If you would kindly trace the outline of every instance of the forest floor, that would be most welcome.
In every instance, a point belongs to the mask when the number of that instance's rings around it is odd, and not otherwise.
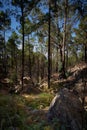
[[[81,99],[85,94],[85,111],[87,108],[87,85],[85,84],[87,81],[87,76],[86,78],[87,72],[87,68],[86,64],[80,64],[68,69],[67,78],[65,79],[59,79],[59,75],[57,74],[53,74],[51,78],[51,87],[48,91],[47,86],[47,78],[42,81],[38,86],[34,86],[36,87],[30,85],[29,88],[29,93],[26,93],[24,90],[22,93],[18,94],[12,94],[8,93],[8,84],[6,78],[0,85],[2,89],[0,89],[0,130],[53,130],[54,125],[59,125],[61,124],[56,124],[56,122],[54,119],[54,124],[49,124],[47,121],[47,112],[49,108],[51,102],[53,98],[59,90],[65,87],[69,89],[79,96]],[[28,88],[29,83],[25,85],[25,91],[27,87]],[[3,88],[4,85],[4,90]],[[85,88],[85,93],[84,91]]]

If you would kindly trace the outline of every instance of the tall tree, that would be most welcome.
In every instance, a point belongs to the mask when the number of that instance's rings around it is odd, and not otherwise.
[[[50,42],[50,38],[51,24],[51,4],[49,0],[49,13],[48,26],[48,88],[50,88],[50,84],[51,72],[51,49]]]
[[[7,58],[6,53],[6,32],[9,28],[11,24],[11,20],[7,12],[6,10],[6,12],[2,11],[0,11],[0,19],[1,17],[0,26],[0,31],[3,35],[4,39],[4,43],[3,41],[4,45],[3,51],[4,55],[4,64],[3,62],[4,70],[5,75],[7,73],[6,66],[6,62]]]
[[[24,70],[24,33],[25,35],[24,31],[25,21],[26,14],[27,16],[30,12],[36,5],[39,1],[40,0],[33,1],[35,0],[30,1],[28,0],[24,1],[26,0],[13,0],[12,3],[14,5],[19,7],[21,12],[20,23],[21,23],[22,33],[22,74],[21,78],[22,82],[22,90],[23,88],[23,84]]]
[[[13,82],[17,84],[18,70],[18,37],[16,33],[14,31],[10,37],[9,37],[6,47],[7,48],[8,62],[7,61],[8,65],[8,70],[9,74],[8,74],[11,78],[13,81]]]
[[[84,59],[87,64],[87,16],[83,18],[80,23],[78,28],[76,29],[74,29],[76,35],[74,39],[76,43],[83,46],[84,52]]]
[[[2,78],[6,76],[6,74],[4,74],[4,39],[3,35],[0,34],[0,78]]]
[[[67,15],[67,6],[68,0],[64,0],[64,25],[63,38],[63,62],[62,60],[63,67],[62,65],[63,69],[62,67],[63,77],[65,77],[65,53],[66,39],[66,29]]]

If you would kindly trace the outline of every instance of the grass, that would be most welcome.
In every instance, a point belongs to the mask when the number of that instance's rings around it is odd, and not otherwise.
[[[53,97],[53,95],[46,93],[42,93],[38,95],[4,95],[0,94],[0,130],[13,130],[13,128],[15,128],[19,130],[51,130],[51,127],[47,124],[46,120],[45,111],[44,109],[48,107],[49,107],[49,105]]]
[[[54,119],[52,123],[50,124],[47,122],[46,117],[46,111],[48,110],[50,103],[53,98],[53,95],[45,92],[37,95],[25,95],[27,94],[21,95],[4,95],[0,94],[0,130],[14,130],[12,129],[21,130],[58,130],[62,129],[63,130],[67,130],[67,128],[61,124],[59,123],[57,119]]]
[[[26,99],[26,104],[28,107],[32,107],[32,109],[42,109],[43,107],[43,109],[48,106],[49,106],[51,101],[53,97],[51,94],[45,93],[41,93],[43,94],[40,94],[36,96],[32,96],[29,98],[28,96]]]

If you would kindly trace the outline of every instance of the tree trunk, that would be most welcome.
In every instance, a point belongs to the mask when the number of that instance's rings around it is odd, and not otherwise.
[[[23,81],[24,73],[24,14],[23,9],[24,11],[23,2],[22,0],[21,0],[22,4],[21,2],[21,7],[22,19],[22,25],[21,23],[22,27],[22,89],[23,91],[23,87],[24,83]]]
[[[64,27],[63,40],[63,56],[62,65],[62,69],[63,77],[65,77],[65,52],[66,40],[66,26],[67,14],[67,0],[65,0],[65,6],[64,10],[65,8],[64,13]]]
[[[40,64],[39,55],[37,58],[37,83],[39,83],[39,75],[40,77],[39,72],[40,68]]]
[[[62,64],[63,56],[62,47],[61,43],[59,46],[60,52],[60,60]]]
[[[65,47],[67,48],[66,53],[66,69],[68,66],[68,45]]]
[[[40,72],[41,80],[43,80],[44,76],[44,59],[42,55],[40,58]],[[41,54],[43,54],[43,49],[41,45]]]
[[[51,53],[50,40],[50,32],[51,22],[50,13],[51,11],[50,6],[50,1],[49,4],[49,13],[48,26],[48,90],[50,88],[50,84],[51,72]]]
[[[56,49],[57,53],[57,57],[56,66],[56,73],[58,73],[58,57],[59,59],[58,54],[58,49],[59,49],[57,45]],[[57,33],[58,37],[58,43],[59,41],[59,34],[60,28],[59,27],[59,23],[57,21],[57,29],[58,35]],[[59,15],[59,8],[58,10],[58,17]]]
[[[29,51],[28,64],[29,62],[29,73],[30,79],[32,77],[31,68],[31,56],[30,47],[29,40],[29,36],[28,34],[28,39]]]
[[[16,75],[16,84],[17,86],[18,76],[18,66],[17,57],[18,59],[17,54],[17,50],[15,55],[17,56],[15,56],[16,60],[15,63]]]
[[[55,54],[57,54],[56,65],[56,73],[58,73],[58,46],[56,49],[57,53]]]
[[[65,39],[66,41],[65,42],[66,46],[66,61],[65,65],[66,63],[65,67],[67,70],[68,66],[68,48],[69,50],[68,46],[68,42],[66,44],[66,42],[69,38],[70,40],[70,36],[68,36],[68,39],[66,40],[66,37]],[[66,6],[65,4],[66,8],[65,12],[66,14],[66,21],[67,23],[68,14],[68,10],[69,12],[68,7],[68,0],[66,0]],[[70,27],[69,29],[71,29]],[[64,32],[66,33],[66,31]],[[67,31],[67,28],[66,29]],[[67,34],[65,34],[65,35],[66,35]]]
[[[85,45],[85,53],[84,51],[85,55],[85,63],[87,63],[87,45]]]
[[[7,59],[6,52],[6,47],[5,34],[5,29],[4,32],[4,59],[3,63],[4,73],[6,77],[7,71],[7,66],[6,63],[7,65],[6,61]]]

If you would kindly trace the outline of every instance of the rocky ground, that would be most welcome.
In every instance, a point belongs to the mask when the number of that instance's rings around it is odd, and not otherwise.
[[[84,107],[84,111],[87,111],[87,65],[85,64],[78,64],[80,65],[73,66],[73,67],[68,69],[67,76],[67,78],[66,79],[58,78],[61,76],[58,74],[53,74],[51,77],[51,87],[52,88],[48,89],[47,80],[47,78],[43,79],[43,81],[39,84],[34,84],[32,80],[28,77],[24,77],[24,90],[22,91],[21,92],[17,100],[20,102],[16,101],[16,105],[15,107],[20,107],[17,109],[23,109],[24,113],[23,114],[28,116],[23,119],[25,119],[25,123],[26,130],[28,129],[29,130],[57,130],[57,128],[62,129],[61,127],[61,123],[62,124],[65,122],[61,122],[65,120],[66,121],[65,123],[63,127],[66,127],[66,130],[70,129],[69,123],[72,127],[73,125],[73,129],[71,130],[82,130],[82,121],[83,105]],[[12,87],[9,82],[9,79],[5,79],[2,81],[0,81],[1,90],[0,88],[1,97],[5,97],[4,95],[10,96],[11,99],[12,97],[13,98],[10,103],[10,106],[14,98],[15,100],[16,100],[14,95],[11,97],[11,93],[12,95],[15,91],[16,93],[20,92],[21,84],[20,80],[19,82],[20,83],[13,88],[15,89],[12,89]],[[15,129],[17,130],[22,130],[22,128],[21,129],[20,126]],[[0,124],[3,126],[3,119],[2,119]],[[18,114],[17,113],[17,117],[19,115],[20,117],[24,115]],[[9,102],[8,101],[6,96],[5,102]],[[50,121],[52,117],[52,120],[54,122],[50,123]],[[40,94],[42,94],[42,96],[45,92],[45,95],[41,97]],[[54,118],[53,120],[53,116],[54,117],[58,117],[56,119]],[[52,101],[53,97],[55,97],[53,101]],[[8,109],[8,107],[6,111],[10,111]],[[3,108],[5,108],[4,105],[3,103]],[[11,129],[12,130],[12,128],[9,128],[9,130]],[[2,105],[2,101],[1,99],[1,103]],[[0,108],[1,110],[3,109],[1,108]],[[16,108],[14,108],[15,111]],[[58,114],[57,112],[59,112],[59,114]],[[57,116],[56,116],[56,112],[57,114]],[[50,116],[47,115],[51,115],[51,117]],[[76,125],[77,123],[78,125],[78,126]],[[84,128],[85,130],[87,129],[85,128]],[[57,95],[56,97],[54,96]],[[15,117],[15,112],[14,115]],[[13,118],[12,121],[13,123]],[[61,119],[60,121],[58,120]],[[25,128],[23,129],[24,130],[25,130]],[[51,102],[51,106],[50,105]],[[59,117],[60,115],[60,119]],[[68,127],[69,125],[69,129]]]

